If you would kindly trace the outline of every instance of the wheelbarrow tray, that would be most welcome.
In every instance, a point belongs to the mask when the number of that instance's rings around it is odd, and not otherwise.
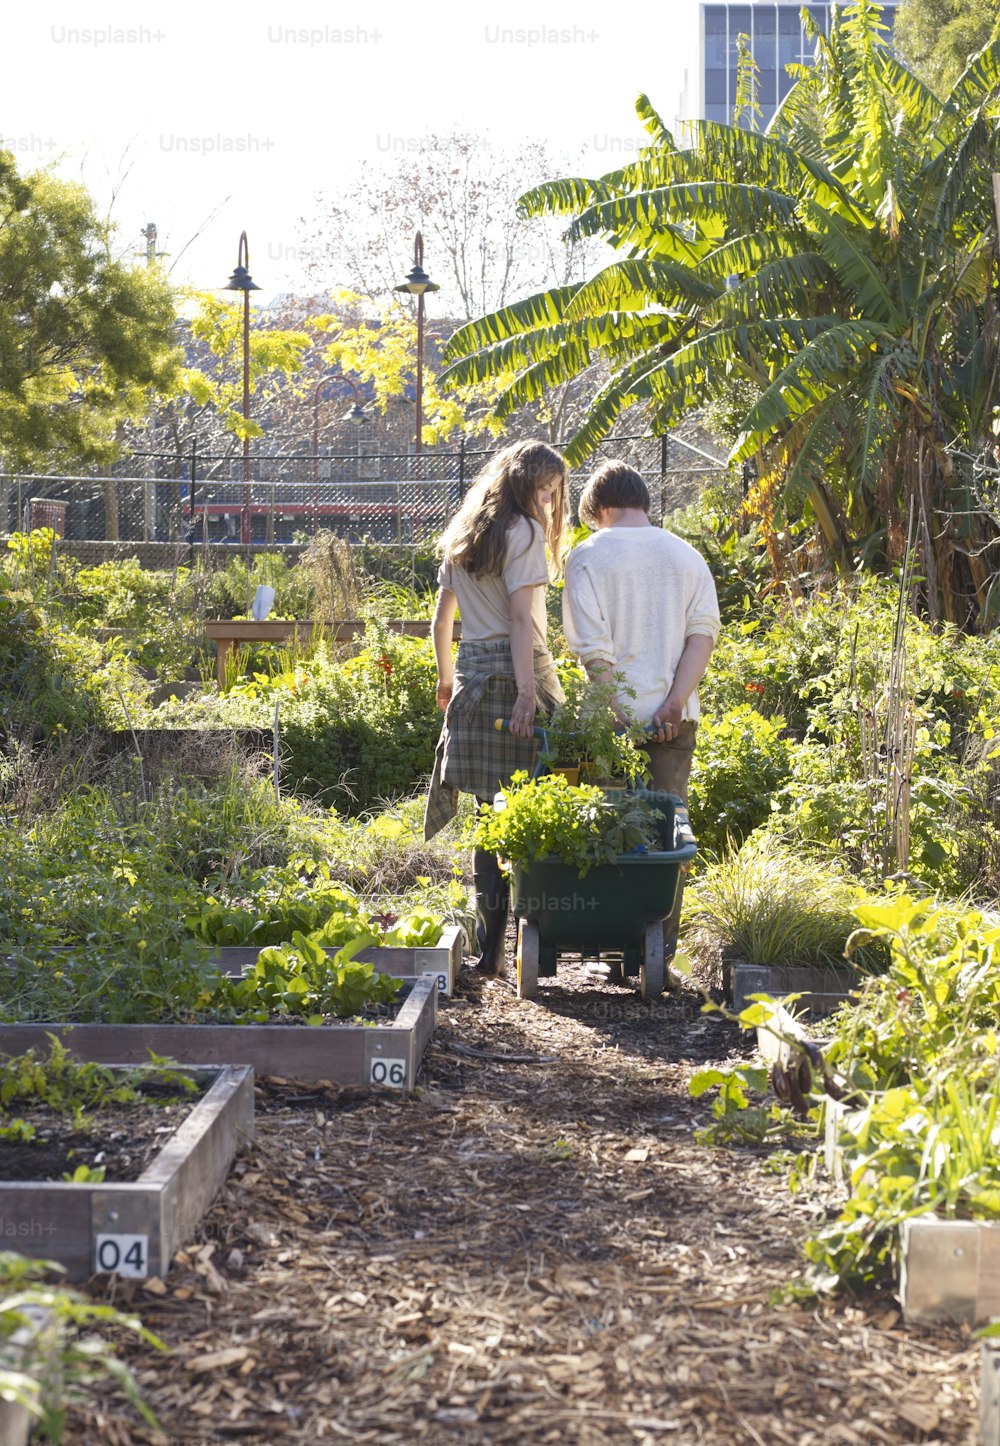
[[[648,925],[666,919],[673,908],[681,865],[695,858],[696,843],[688,842],[672,850],[622,855],[614,862],[594,865],[582,878],[576,868],[551,855],[527,865],[515,865],[512,874],[511,904],[515,916],[537,925],[543,952],[619,951],[640,949]]]

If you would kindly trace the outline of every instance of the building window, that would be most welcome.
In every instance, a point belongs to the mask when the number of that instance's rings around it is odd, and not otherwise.
[[[724,107],[728,103],[726,70],[710,69],[705,71],[705,105],[720,104]]]
[[[735,65],[738,54],[738,36],[742,34],[751,35],[751,7],[747,5],[732,5],[729,9],[729,61],[731,65]]]
[[[790,63],[796,63],[801,60],[802,42],[802,33],[798,10],[783,10],[779,11],[778,52],[778,63],[780,68]]]
[[[726,64],[727,24],[725,7],[711,6],[705,8],[705,54],[704,63],[707,68],[724,68]]]

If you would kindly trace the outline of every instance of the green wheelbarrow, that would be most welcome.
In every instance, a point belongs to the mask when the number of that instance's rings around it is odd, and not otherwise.
[[[511,907],[517,921],[517,997],[535,998],[540,978],[555,976],[560,953],[621,955],[623,977],[637,977],[642,999],[659,998],[666,985],[664,923],[673,909],[681,869],[698,851],[685,804],[675,795],[643,789],[632,791],[664,816],[657,822],[658,849],[622,855],[614,862],[595,865],[581,878],[576,869],[554,855],[512,868]]]

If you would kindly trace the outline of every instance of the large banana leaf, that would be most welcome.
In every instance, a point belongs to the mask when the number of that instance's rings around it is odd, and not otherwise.
[[[695,269],[673,263],[645,260],[632,260],[611,264],[579,289],[565,310],[568,318],[605,315],[610,308],[621,310],[643,310],[653,306],[685,307],[692,310],[710,303],[719,295],[719,288]]]
[[[720,180],[707,180],[703,182],[677,184],[623,196],[589,207],[572,225],[569,232],[576,237],[617,232],[623,228],[639,233],[669,229],[675,232],[680,221],[690,228],[692,223],[720,221],[743,230],[752,230],[761,226],[787,224],[794,216],[796,198],[777,190]],[[689,247],[689,259],[697,260],[695,253]]]
[[[883,327],[868,322],[852,321],[829,324],[793,357],[750,410],[731,456],[732,461],[746,461],[763,447],[792,420],[808,413],[832,394],[840,391],[869,352],[881,342],[891,345],[894,339]]]
[[[519,335],[524,331],[555,324],[562,321],[565,308],[578,288],[571,285],[540,293],[463,326],[450,337],[443,354],[444,361],[448,363],[460,356],[468,355],[474,350],[501,340]]]

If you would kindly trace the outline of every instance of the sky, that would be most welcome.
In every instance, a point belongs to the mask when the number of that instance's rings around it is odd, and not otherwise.
[[[142,231],[152,221],[173,281],[207,290],[223,286],[236,262],[240,232],[248,233],[251,269],[262,302],[304,286],[301,218],[319,215],[318,195],[348,184],[363,162],[378,167],[403,154],[417,167],[428,136],[461,132],[481,134],[496,148],[513,150],[526,139],[545,139],[553,155],[585,155],[584,172],[599,175],[626,162],[644,140],[633,104],[645,91],[669,124],[680,114],[686,67],[695,66],[698,0],[664,0],[647,8],[592,0],[502,4],[455,0],[424,6],[408,2],[216,6],[181,0],[157,10],[117,0],[9,7],[4,16],[4,81],[0,96],[0,147],[13,151],[22,172],[50,165],[64,178],[81,180],[118,227],[119,248],[146,249]],[[400,236],[400,277],[412,263],[412,235]]]

